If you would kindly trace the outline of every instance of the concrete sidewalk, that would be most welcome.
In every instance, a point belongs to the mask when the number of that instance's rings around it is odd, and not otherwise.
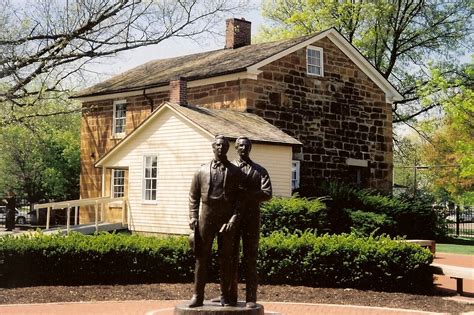
[[[52,315],[56,314],[79,315],[93,314],[110,315],[118,315],[122,314],[133,315],[173,315],[174,306],[182,301],[110,301],[108,302],[66,303],[37,304],[17,305],[0,305],[0,314],[5,315],[40,315],[45,314]],[[387,308],[357,306],[337,305],[321,304],[289,303],[261,302],[264,306],[266,315],[311,315],[315,314],[334,315],[380,315],[413,315],[446,314],[419,311]]]

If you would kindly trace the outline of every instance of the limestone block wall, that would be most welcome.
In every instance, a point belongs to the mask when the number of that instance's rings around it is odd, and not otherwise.
[[[248,111],[255,113],[294,137],[303,143],[302,151],[294,156],[301,161],[301,185],[308,187],[330,178],[348,180],[352,182],[356,181],[356,168],[346,165],[346,158],[368,161],[368,168],[360,168],[363,185],[391,192],[393,159],[392,154],[392,118],[391,105],[386,103],[384,92],[328,39],[323,39],[312,45],[324,48],[324,77],[311,76],[306,73],[306,49],[304,48],[263,67],[258,80],[246,80],[242,83]]]

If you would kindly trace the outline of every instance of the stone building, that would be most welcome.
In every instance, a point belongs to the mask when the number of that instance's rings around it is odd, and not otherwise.
[[[322,181],[331,180],[342,180],[364,187],[371,187],[387,192],[391,190],[393,161],[392,146],[392,117],[391,104],[403,96],[341,35],[333,28],[308,36],[288,40],[250,45],[250,22],[240,19],[229,19],[227,23],[225,48],[218,50],[149,62],[82,91],[75,97],[82,101],[84,110],[81,129],[81,199],[103,195],[102,170],[95,167],[95,163],[146,119],[159,106],[174,97],[170,92],[179,94],[182,90],[172,84],[187,84],[186,103],[211,109],[237,111],[255,114],[303,144],[292,147],[292,189],[310,190]],[[114,193],[112,187],[105,194]],[[126,173],[123,180],[127,181]]]

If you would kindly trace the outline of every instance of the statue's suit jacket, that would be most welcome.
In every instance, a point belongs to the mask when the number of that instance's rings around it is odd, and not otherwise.
[[[246,206],[251,207],[253,206],[259,208],[260,203],[271,199],[272,195],[272,187],[269,175],[266,169],[251,160],[249,164],[251,170],[245,175],[243,180],[243,184],[246,189]],[[240,161],[235,159],[232,164],[239,165]]]
[[[225,220],[228,221],[230,217],[235,216],[234,220],[238,220],[239,216],[238,196],[239,192],[239,186],[242,179],[242,175],[240,169],[228,161],[223,162],[225,167],[223,187],[224,192],[222,197],[219,201],[229,206],[231,213],[211,213],[209,212],[223,210],[221,209],[213,209],[209,206],[210,200],[209,195],[211,184],[211,173],[212,161],[201,166],[194,175],[192,180],[189,197],[189,208],[190,218],[196,218],[201,220],[218,219],[216,216],[226,216]],[[201,215],[199,212],[200,200],[203,204]]]

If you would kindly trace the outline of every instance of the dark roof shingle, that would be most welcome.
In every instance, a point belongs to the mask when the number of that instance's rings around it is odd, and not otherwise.
[[[216,110],[195,106],[191,106],[184,107],[177,104],[167,102],[165,103],[213,135],[223,135],[231,139],[235,139],[242,135],[246,136],[251,140],[255,142],[272,143],[291,145],[301,145],[301,142],[290,136],[262,118],[254,114],[230,110]]]
[[[223,49],[171,58],[154,60],[146,63],[79,92],[73,97],[82,97],[138,90],[142,89],[167,85],[169,81],[179,77],[186,78],[188,81],[239,72],[251,66],[276,54],[315,36],[316,34],[306,36],[287,40],[255,44],[234,49]]]

